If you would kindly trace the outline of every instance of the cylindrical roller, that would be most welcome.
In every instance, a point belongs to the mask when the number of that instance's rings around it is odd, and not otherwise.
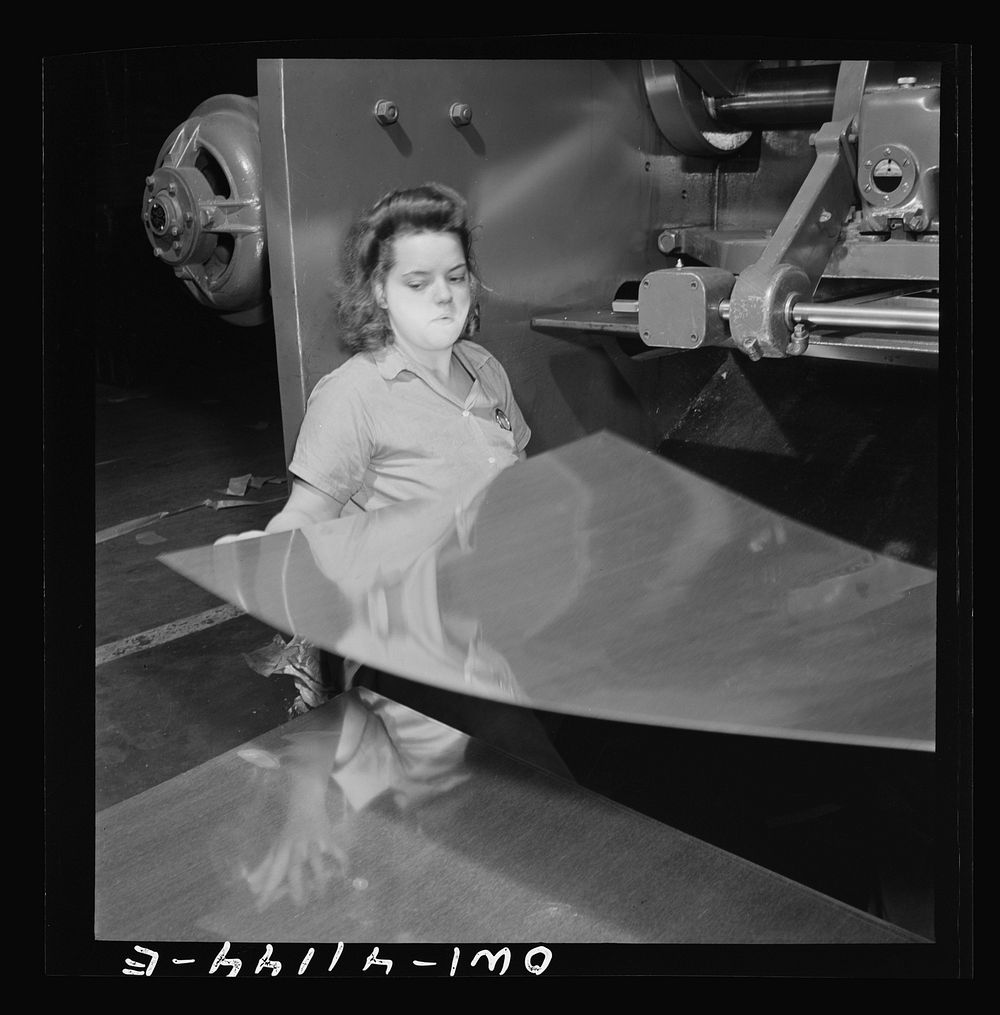
[[[898,330],[937,334],[939,329],[939,313],[938,302],[928,300],[927,308],[902,307],[898,308],[868,307],[861,305],[842,305],[798,302],[792,306],[791,315],[794,322],[820,326],[865,328],[877,330]]]
[[[751,129],[758,128],[819,125],[831,119],[840,64],[822,64],[790,68],[757,68],[750,71],[736,94],[705,98],[705,102],[711,115],[720,125],[729,129]]]
[[[859,305],[812,303],[801,301],[794,303],[790,312],[792,322],[822,327],[861,328],[876,330],[894,330],[936,334],[939,330],[939,309],[937,300],[927,300],[927,307],[876,307]],[[726,300],[719,305],[719,313],[725,319],[729,319],[730,301]]]

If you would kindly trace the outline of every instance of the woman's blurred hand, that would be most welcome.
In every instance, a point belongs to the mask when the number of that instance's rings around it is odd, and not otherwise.
[[[228,534],[216,540],[213,545],[220,545],[246,539],[257,538],[266,535],[266,532],[262,530],[249,530],[244,532],[235,534]]]
[[[260,865],[252,871],[244,870],[243,875],[255,897],[258,910],[262,910],[287,893],[295,904],[300,905],[314,895],[323,891],[331,879],[344,877],[348,868],[347,852],[338,840],[337,830],[328,812],[327,794],[329,787],[329,777],[324,773],[299,774],[292,781],[289,811],[283,829]]]

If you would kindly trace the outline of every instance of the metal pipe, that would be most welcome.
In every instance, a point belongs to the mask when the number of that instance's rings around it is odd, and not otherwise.
[[[704,98],[710,115],[723,127],[742,129],[788,126],[812,126],[831,120],[839,68],[837,63],[790,68],[759,68],[750,70],[736,94]]]
[[[856,328],[875,330],[893,330],[937,334],[939,330],[939,309],[937,300],[927,300],[928,307],[874,307],[863,305],[855,305],[797,302],[793,305],[789,315],[793,322],[821,327]],[[724,299],[719,306],[719,312],[723,319],[729,320],[730,301]]]

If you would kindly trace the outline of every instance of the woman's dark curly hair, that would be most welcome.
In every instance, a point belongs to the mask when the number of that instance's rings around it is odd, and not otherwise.
[[[441,184],[431,182],[411,189],[398,189],[387,194],[356,222],[347,235],[343,255],[343,289],[338,307],[342,331],[342,342],[351,352],[372,351],[392,342],[393,336],[387,313],[376,301],[375,286],[383,282],[393,263],[395,238],[421,232],[446,232],[454,234],[460,242],[467,263],[470,280],[470,311],[460,338],[470,337],[478,331],[479,307],[476,298],[479,286],[478,275],[474,262],[465,201],[457,192]]]

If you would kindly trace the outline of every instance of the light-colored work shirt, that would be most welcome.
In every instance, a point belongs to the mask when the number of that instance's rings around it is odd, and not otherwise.
[[[393,343],[373,352],[358,353],[318,382],[309,398],[290,468],[293,474],[346,506],[344,514],[359,510],[369,511],[411,499],[434,497],[456,489],[477,490],[517,460],[532,435],[517,405],[505,369],[484,347],[463,339],[452,350],[474,380],[464,401],[451,393]]]

